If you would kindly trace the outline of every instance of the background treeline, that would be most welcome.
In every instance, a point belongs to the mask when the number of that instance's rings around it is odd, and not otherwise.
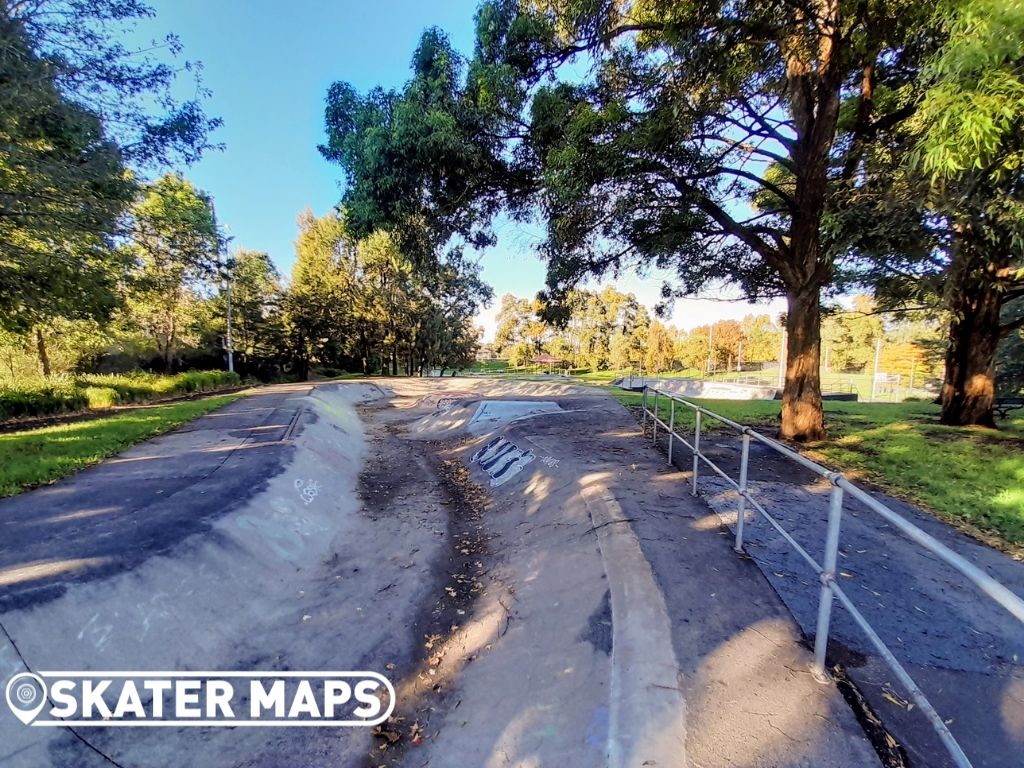
[[[88,375],[140,372],[171,374],[190,369],[224,369],[226,362],[228,304],[231,308],[234,366],[237,374],[264,380],[307,377],[313,369],[331,376],[344,371],[412,375],[465,367],[473,360],[479,338],[471,320],[492,291],[479,278],[479,266],[453,255],[429,271],[418,269],[385,232],[358,242],[348,235],[339,211],[318,218],[308,211],[299,216],[292,277],[286,284],[268,254],[244,249],[224,257],[210,198],[173,173],[140,188],[139,198],[126,212],[132,232],[109,255],[120,271],[104,298],[108,303],[102,316],[40,318],[29,327],[13,324],[0,335],[0,379],[8,392],[45,389],[48,394],[76,392],[67,402],[79,404],[83,388],[96,386]],[[90,401],[103,400],[93,391]]]
[[[194,101],[174,99],[176,77],[200,69],[180,58],[181,46],[173,35],[137,50],[125,42],[134,22],[154,13],[139,0],[37,0],[31,3],[0,1],[0,418],[104,406],[237,384],[239,375],[224,373],[231,347],[236,374],[266,380],[309,376],[311,369],[410,374],[462,366],[472,359],[477,337],[470,320],[491,291],[479,280],[479,269],[453,248],[427,262],[411,260],[395,238],[383,231],[361,240],[351,236],[337,211],[318,218],[307,212],[300,217],[293,275],[286,282],[267,253],[232,249],[209,196],[172,168],[186,166],[215,146],[210,138],[220,121],[203,113],[205,91],[196,75]]]
[[[501,298],[492,353],[513,366],[528,365],[541,354],[561,359],[562,367],[600,371],[688,372],[696,376],[717,372],[754,371],[776,366],[782,353],[783,323],[767,314],[749,314],[741,320],[722,320],[685,330],[661,323],[632,295],[607,287],[599,291],[580,289],[569,292],[563,305],[566,315],[557,322],[546,320],[542,302],[508,295]],[[880,314],[870,296],[856,295],[849,310],[837,305],[830,307],[822,322],[823,372],[859,374],[874,373],[875,356],[879,353],[879,370],[919,385],[941,381],[943,366],[943,322],[941,318],[914,320]],[[999,360],[1010,367],[1014,358],[1009,347]]]
[[[473,51],[458,52],[441,30],[426,29],[413,55],[411,78],[401,89],[360,91],[341,81],[327,91],[325,156],[346,172],[344,203],[353,230],[365,235],[380,227],[486,244],[499,217],[541,222],[547,232],[537,249],[548,265],[543,314],[564,321],[567,303],[588,278],[619,275],[627,267],[666,269],[665,299],[729,284],[749,298],[784,297],[787,351],[780,431],[783,437],[806,440],[825,435],[821,380],[826,303],[840,293],[868,292],[882,309],[945,316],[941,422],[949,425],[994,424],[993,401],[1000,387],[998,356],[1004,343],[1018,350],[1024,280],[1024,3],[1019,0],[902,0],[815,2],[744,0],[728,3],[484,0],[477,9]]]

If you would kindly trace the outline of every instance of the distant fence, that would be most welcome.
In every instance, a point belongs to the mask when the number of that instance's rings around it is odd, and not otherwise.
[[[823,394],[856,396],[847,398],[870,402],[898,402],[908,398],[930,399],[936,395],[937,389],[933,381],[918,378],[914,380],[895,374],[880,373],[874,378],[870,374],[843,372],[831,372],[822,370],[821,375],[821,390]],[[628,388],[638,390],[647,383],[653,386],[662,381],[688,380],[721,383],[728,382],[746,386],[782,388],[784,382],[780,375],[777,363],[768,363],[764,369],[759,371],[721,371],[703,374],[691,371],[655,373],[629,372],[622,377]]]
[[[701,461],[739,493],[734,550],[742,552],[747,503],[767,521],[818,575],[820,584],[819,605],[814,641],[814,672],[821,679],[826,679],[825,662],[833,599],[838,600],[892,670],[926,718],[959,768],[974,768],[943,720],[906,670],[836,580],[836,573],[844,497],[847,493],[868,507],[912,541],[926,549],[967,578],[985,595],[1007,610],[1024,625],[1024,600],[926,532],[848,481],[841,473],[833,472],[774,440],[677,395],[645,386],[642,401],[642,422],[645,427],[650,418],[655,444],[659,426],[668,432],[668,461],[672,465],[674,444],[677,440],[692,452],[692,494],[696,496]],[[750,494],[748,487],[749,448],[754,439],[777,453],[828,480],[832,485],[823,557],[820,563]],[[703,416],[720,422],[742,436],[742,446],[738,481],[732,478],[700,450]],[[695,426],[690,442],[675,430],[675,413],[678,406],[694,411]],[[662,413],[666,408],[667,422]]]

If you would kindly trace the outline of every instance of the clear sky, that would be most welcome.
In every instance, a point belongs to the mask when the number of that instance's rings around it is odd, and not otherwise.
[[[297,214],[307,207],[322,215],[340,200],[340,171],[321,157],[316,148],[323,140],[323,109],[327,88],[335,80],[346,80],[363,92],[375,86],[399,87],[408,79],[411,54],[424,28],[435,25],[445,30],[457,48],[467,54],[472,51],[474,0],[294,0],[284,3],[261,0],[150,0],[157,16],[136,31],[146,39],[173,32],[180,36],[187,58],[203,62],[203,82],[212,92],[207,111],[225,122],[214,138],[226,145],[183,173],[214,198],[219,221],[228,228],[236,246],[268,252],[286,276],[292,264]],[[538,224],[532,227],[498,223],[499,244],[481,255],[484,276],[499,297],[506,293],[532,297],[543,285],[544,267],[531,248],[543,235]],[[689,300],[677,303],[671,322],[686,329],[720,317],[739,318],[752,311],[769,311],[776,316],[783,308],[779,302],[756,309],[744,304]],[[616,282],[618,289],[633,292],[650,308],[658,299],[662,276],[652,275],[642,280],[633,274]],[[491,337],[496,302],[477,319]]]

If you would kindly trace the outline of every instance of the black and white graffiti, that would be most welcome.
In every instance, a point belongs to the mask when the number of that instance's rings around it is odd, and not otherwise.
[[[520,472],[536,458],[532,450],[523,450],[514,443],[503,437],[498,436],[492,439],[471,457],[471,463],[478,463],[490,476],[490,487],[496,487],[502,485]]]

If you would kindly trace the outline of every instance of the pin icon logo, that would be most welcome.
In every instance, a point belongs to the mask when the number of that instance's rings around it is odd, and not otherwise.
[[[6,697],[7,703],[14,715],[24,724],[29,724],[39,713],[47,702],[47,688],[42,678],[32,673],[27,672],[16,675],[9,680],[6,689]]]

